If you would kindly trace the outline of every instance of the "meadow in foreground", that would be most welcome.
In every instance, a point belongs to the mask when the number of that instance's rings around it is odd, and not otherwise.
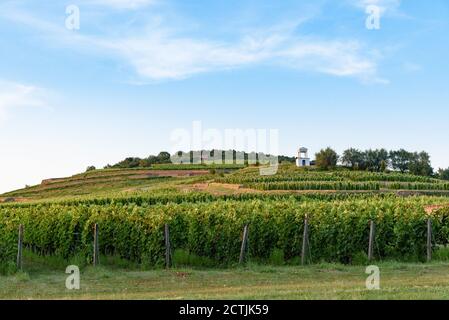
[[[27,273],[21,272],[7,276],[0,276],[0,299],[257,299],[369,299],[449,299],[449,262],[435,262],[430,264],[386,262],[377,263],[381,271],[381,290],[366,290],[365,281],[368,276],[365,272],[365,266],[346,266],[338,264],[320,264],[308,266],[263,266],[250,264],[243,268],[217,269],[178,268],[169,270],[158,270],[144,271],[128,266],[119,267],[115,265],[106,264],[97,268],[87,267],[81,269],[81,290],[67,290],[65,286],[66,277],[64,265],[58,262],[35,258],[26,260]]]

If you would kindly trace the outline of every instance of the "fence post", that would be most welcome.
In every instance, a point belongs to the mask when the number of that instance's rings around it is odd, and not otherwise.
[[[430,218],[427,221],[427,262],[430,262],[432,259],[432,222]]]
[[[99,231],[98,224],[95,224],[94,227],[94,244],[93,261],[93,265],[95,266],[99,265],[100,261],[99,260]]]
[[[239,263],[242,264],[244,263],[246,256],[247,247],[248,243],[248,236],[249,230],[248,225],[247,223],[244,227],[243,237],[241,249]]]
[[[166,268],[169,269],[171,265],[171,246],[170,242],[169,225],[167,224],[165,224],[165,245],[166,249],[165,256]]]
[[[309,240],[308,237],[308,218],[306,214],[304,221],[303,239],[301,257],[301,264],[304,265],[305,265],[306,261],[306,253],[308,249],[308,245],[307,245]]]
[[[368,260],[371,261],[373,260],[374,252],[374,247],[375,229],[375,225],[374,221],[371,220],[370,223],[370,228],[369,241],[368,256]]]
[[[18,241],[17,260],[17,268],[18,270],[22,270],[23,266],[23,232],[24,228],[22,224],[19,226],[18,235]]]

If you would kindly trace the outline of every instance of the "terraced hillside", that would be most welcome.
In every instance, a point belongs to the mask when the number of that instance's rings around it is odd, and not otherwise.
[[[73,197],[86,195],[95,196],[102,196],[122,192],[127,192],[147,190],[148,191],[173,187],[179,184],[192,183],[204,180],[210,175],[211,170],[217,172],[228,173],[241,168],[243,166],[231,165],[214,166],[194,165],[157,165],[151,168],[121,169],[112,169],[94,170],[64,178],[44,179],[41,184],[6,193],[0,196],[0,202],[20,202],[41,199],[56,199],[62,197]]]
[[[229,195],[247,193],[277,194],[282,193],[362,193],[366,192],[375,193],[395,193],[401,195],[449,195],[449,182],[432,178],[392,172],[384,173],[378,173],[354,171],[339,169],[332,171],[321,171],[311,168],[298,168],[293,165],[287,164],[280,166],[276,175],[268,176],[262,176],[258,167],[246,167],[231,165],[214,166],[196,165],[161,165],[146,169],[114,169],[96,170],[74,175],[70,177],[43,180],[42,184],[6,193],[0,196],[0,202],[21,202],[35,200],[51,200],[83,196],[96,197],[107,197],[119,194],[158,192],[169,189],[185,192],[204,192],[216,195]]]
[[[291,191],[416,191],[424,193],[444,193],[449,192],[449,182],[433,178],[393,172],[380,173],[357,171],[352,171],[345,169],[340,169],[333,171],[321,171],[311,168],[297,168],[291,165],[282,165],[276,175],[270,176],[260,176],[258,168],[246,168],[215,181],[225,184],[233,184],[238,185],[242,188],[270,191],[276,190]]]

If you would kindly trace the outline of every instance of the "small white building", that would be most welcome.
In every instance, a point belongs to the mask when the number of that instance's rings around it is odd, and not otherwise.
[[[297,158],[296,159],[296,163],[297,167],[307,167],[311,165],[310,160],[310,159],[308,156],[308,149],[303,147],[299,149]]]

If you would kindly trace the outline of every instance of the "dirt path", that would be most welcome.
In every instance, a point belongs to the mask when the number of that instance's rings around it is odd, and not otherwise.
[[[449,207],[449,204],[444,204],[446,205],[431,205],[427,206],[424,208],[427,214],[431,214],[437,210],[440,210],[438,209]]]

